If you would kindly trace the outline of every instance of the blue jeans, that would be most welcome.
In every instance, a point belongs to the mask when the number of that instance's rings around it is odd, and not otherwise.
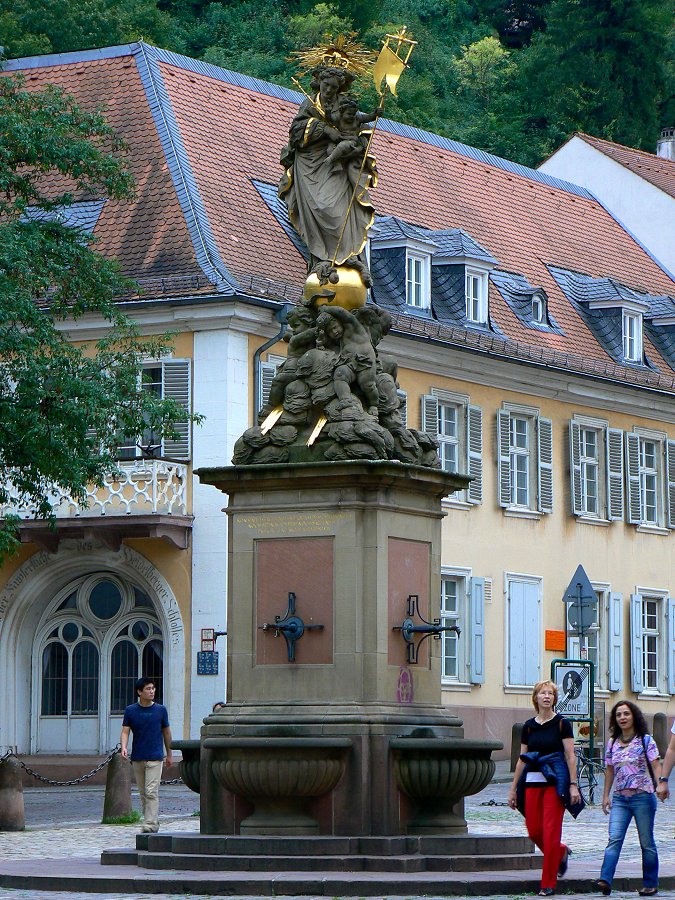
[[[657,801],[654,793],[641,792],[630,796],[613,794],[609,825],[609,839],[604,856],[600,879],[611,885],[630,820],[634,818],[638,832],[642,855],[643,882],[645,887],[658,887],[658,856],[654,838],[654,824]]]

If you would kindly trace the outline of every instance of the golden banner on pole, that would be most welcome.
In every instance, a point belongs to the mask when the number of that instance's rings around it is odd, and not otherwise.
[[[386,43],[382,48],[373,69],[373,77],[376,89],[380,94],[382,83],[385,79],[388,88],[394,96],[397,96],[396,91],[397,82],[406,67],[405,63]]]

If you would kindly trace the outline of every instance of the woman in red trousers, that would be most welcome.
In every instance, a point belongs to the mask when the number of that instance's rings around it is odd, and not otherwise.
[[[521,742],[521,757],[517,764],[508,797],[509,806],[524,809],[528,834],[544,855],[539,896],[554,896],[558,877],[565,874],[571,849],[561,842],[563,815],[567,804],[573,807],[582,804],[576,777],[576,762],[572,724],[555,711],[558,695],[557,685],[550,681],[541,681],[533,688],[532,701],[537,714],[523,725]]]

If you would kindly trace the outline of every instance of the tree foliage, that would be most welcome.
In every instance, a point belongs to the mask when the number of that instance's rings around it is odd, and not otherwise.
[[[295,50],[317,42],[324,34],[357,29],[363,41],[375,49],[384,35],[405,23],[419,43],[397,100],[387,100],[387,115],[531,165],[537,163],[577,129],[653,150],[660,127],[675,124],[675,0],[321,0],[56,0],[47,5],[28,0],[0,0],[0,34],[10,56],[102,46],[140,38],[257,77],[290,86],[294,70],[288,56]],[[365,90],[368,103],[375,102],[373,92]]]
[[[89,483],[101,484],[106,475],[114,470],[120,435],[140,435],[146,428],[166,436],[173,434],[173,423],[187,416],[181,407],[141,388],[139,381],[142,360],[166,354],[168,339],[143,340],[115,302],[130,286],[116,264],[96,252],[90,234],[65,225],[62,213],[76,200],[99,198],[121,199],[133,196],[133,182],[122,161],[123,148],[99,113],[86,113],[54,86],[40,92],[25,90],[20,78],[0,77],[0,358],[0,508],[9,503],[34,508],[39,518],[51,518],[50,494],[61,489],[82,501]],[[72,323],[90,313],[104,324],[100,340],[73,344]],[[0,556],[16,546],[15,524],[10,515],[0,524]]]

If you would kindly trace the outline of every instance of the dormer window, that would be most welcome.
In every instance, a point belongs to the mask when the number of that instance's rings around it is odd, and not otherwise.
[[[631,312],[624,310],[622,320],[623,354],[625,360],[633,362],[641,362],[643,354],[642,325],[642,315],[639,313]]]
[[[406,254],[406,305],[419,309],[428,309],[430,305],[430,256],[408,250]]]
[[[535,293],[532,297],[532,322],[543,325],[547,324],[546,307],[545,297],[539,293]]]
[[[487,273],[473,270],[467,267],[465,277],[466,317],[467,321],[478,324],[485,324],[487,321]]]

